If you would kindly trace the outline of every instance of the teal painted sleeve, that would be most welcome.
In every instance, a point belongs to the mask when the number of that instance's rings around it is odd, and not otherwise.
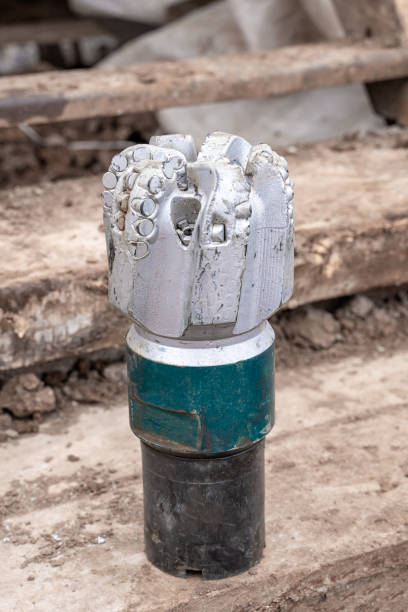
[[[274,422],[274,345],[264,352],[249,359],[225,365],[198,367],[183,367],[152,361],[137,354],[128,347],[127,352],[129,387],[130,424],[134,433],[144,441],[160,449],[182,454],[211,455],[243,449],[260,440],[271,430]]]

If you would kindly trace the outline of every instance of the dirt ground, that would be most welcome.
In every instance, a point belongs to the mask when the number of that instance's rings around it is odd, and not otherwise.
[[[408,609],[407,560],[408,445],[405,425],[408,342],[408,291],[405,286],[355,295],[282,312],[272,321],[277,337],[277,424],[267,441],[267,545],[263,561],[250,572],[225,581],[205,582],[193,575],[185,580],[168,577],[147,563],[143,551],[143,510],[139,444],[128,428],[124,352],[114,351],[62,360],[3,381],[0,391],[0,568],[0,611],[34,610],[180,611],[344,610],[404,612]],[[53,180],[103,173],[113,151],[67,151],[66,142],[97,139],[146,139],[156,129],[152,117],[124,118],[63,125],[57,132],[53,126],[38,129],[50,147],[27,146],[24,135],[11,136],[0,152],[0,187],[35,183],[38,179]],[[346,151],[359,146],[353,135],[329,146]],[[394,147],[408,147],[407,131],[394,130]],[[380,133],[368,137],[381,148],[384,141]],[[290,156],[300,148],[281,151]]]
[[[103,174],[108,166],[113,155],[119,149],[123,149],[122,141],[146,142],[157,129],[157,125],[154,115],[150,114],[101,118],[68,122],[35,127],[35,132],[43,140],[40,146],[17,128],[8,130],[2,135],[4,143],[0,150],[0,188],[7,188],[16,185],[28,185],[42,181],[72,178],[94,174]],[[70,150],[69,145],[87,142],[88,150]],[[101,149],[101,141],[120,144],[106,149]]]
[[[278,368],[277,385],[277,423],[266,444],[267,496],[266,510],[267,544],[263,561],[250,572],[227,580],[207,582],[192,576],[183,580],[165,575],[146,562],[143,552],[142,489],[139,445],[128,428],[126,399],[122,394],[108,405],[72,402],[42,422],[38,433],[10,439],[0,446],[0,459],[3,471],[0,487],[0,587],[3,610],[78,610],[103,609],[112,611],[193,610],[374,610],[402,612],[408,609],[407,561],[408,446],[404,421],[406,410],[406,366],[408,343],[395,349],[383,346],[384,350],[336,360],[322,359],[312,365]],[[120,367],[111,365],[108,376],[121,378]]]
[[[131,141],[138,142],[147,142],[152,134],[158,133],[158,124],[154,113],[141,114],[80,120],[35,126],[35,131],[42,140],[41,146],[16,128],[3,131],[3,145],[0,150],[0,188],[6,188],[37,183],[40,177],[41,182],[88,176],[92,174],[102,175],[106,170],[114,153],[119,149],[125,148],[120,144],[115,146],[115,142]],[[338,151],[350,151],[359,148],[367,141],[379,148],[383,147],[408,148],[408,130],[394,126],[364,134],[352,133],[339,140],[327,141],[326,148]],[[314,143],[281,148],[278,152],[288,158],[289,162],[292,155],[304,152],[306,156],[309,150],[315,149]],[[71,144],[86,142],[89,150],[77,150],[70,148]],[[107,148],[101,149],[101,141],[105,141]]]
[[[276,360],[277,368],[295,369],[324,361],[335,362],[354,354],[368,359],[405,346],[408,340],[408,288],[403,287],[398,290],[393,289],[372,291],[368,293],[307,306],[280,313],[271,320],[276,334]],[[0,443],[17,436],[38,431],[42,421],[49,419],[54,412],[66,411],[79,404],[102,404],[108,407],[120,394],[124,396],[126,388],[126,380],[122,350],[82,357],[64,360],[37,368],[35,373],[18,374],[3,382],[0,391]]]
[[[403,288],[344,298],[281,313],[273,321],[277,335],[277,425],[267,439],[266,462],[267,503],[266,508],[267,544],[263,561],[249,572],[227,580],[207,583],[192,575],[185,580],[167,576],[146,562],[143,551],[143,506],[139,443],[128,427],[125,366],[123,360],[81,359],[54,364],[43,371],[17,376],[5,384],[0,394],[0,441],[0,461],[4,471],[0,484],[0,551],[2,610],[74,610],[104,609],[121,612],[146,611],[209,611],[370,610],[402,612],[408,609],[407,558],[408,447],[405,424],[408,341],[408,291]]]

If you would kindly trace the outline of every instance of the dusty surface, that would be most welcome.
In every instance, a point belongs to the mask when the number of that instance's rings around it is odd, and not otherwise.
[[[109,409],[100,405],[75,407],[42,424],[40,433],[1,445],[0,514],[1,518],[0,553],[2,606],[7,610],[74,610],[105,609],[114,611],[189,610],[374,610],[403,612],[408,608],[407,563],[408,446],[405,426],[407,349],[383,354],[372,359],[355,357],[334,363],[278,371],[277,424],[267,443],[267,546],[263,561],[247,574],[217,582],[205,582],[192,576],[185,580],[169,577],[147,563],[143,554],[142,491],[139,447],[128,428],[126,402],[114,402]]]
[[[0,150],[0,188],[33,184],[36,185],[40,182],[51,181],[103,173],[115,152],[124,146],[114,144],[121,141],[133,140],[143,143],[155,130],[158,124],[152,114],[97,118],[90,120],[82,120],[55,124],[51,123],[35,129],[44,146],[38,146],[17,128],[2,131],[1,135],[3,144]],[[92,148],[88,150],[72,150],[73,143],[85,142]],[[113,144],[110,150],[105,148],[109,142]]]
[[[4,204],[0,230],[4,237],[0,243],[0,257],[3,263],[0,278],[1,350],[0,369],[4,371],[33,366],[37,363],[119,345],[122,341],[127,324],[118,312],[109,307],[106,296],[107,272],[106,253],[99,200],[100,176],[40,184],[33,187],[19,187],[0,193]],[[289,156],[289,165],[295,181],[296,199],[296,232],[295,291],[292,306],[366,290],[377,286],[400,285],[408,280],[406,235],[408,226],[408,180],[406,170],[408,154],[402,134],[388,142],[374,138],[363,142],[353,141],[303,148]]]
[[[331,233],[349,228],[351,236],[354,228],[364,226],[370,228],[396,220],[405,221],[408,216],[408,204],[407,200],[408,182],[406,171],[408,151],[406,146],[379,148],[375,143],[358,142],[342,143],[344,151],[322,144],[301,148],[288,158],[290,172],[295,183],[296,197],[297,251],[302,252],[302,242],[308,239],[306,232],[320,230],[322,242],[319,250],[314,251],[315,258],[323,260],[329,246]],[[51,269],[59,277],[74,270],[76,274],[82,274],[87,270],[91,276],[94,265],[104,263],[106,256],[100,202],[100,194],[102,190],[101,175],[94,176],[89,171],[87,178],[73,181],[40,182],[33,187],[17,187],[0,193],[4,206],[0,229],[5,238],[1,245],[0,255],[3,263],[0,279],[2,284],[48,278]],[[109,164],[110,153],[101,154],[105,163],[104,172]],[[25,236],[20,235],[23,221]],[[332,274],[336,267],[332,261]]]
[[[101,144],[126,140],[138,142],[148,141],[151,135],[159,131],[157,120],[153,113],[141,114],[52,123],[36,126],[35,130],[46,146],[38,146],[17,128],[3,129],[2,134],[3,145],[0,151],[0,188],[7,188],[77,177],[103,174],[113,154],[118,149],[101,150]],[[360,148],[364,144],[369,144],[376,148],[390,148],[403,149],[408,147],[408,130],[395,127],[374,131],[367,134],[348,134],[342,139],[333,139],[320,146],[333,151],[342,152],[352,151]],[[275,148],[291,162],[294,155],[308,157],[313,156],[316,144]],[[77,141],[93,142],[95,149],[88,151],[75,151],[67,148]]]
[[[325,302],[279,313],[271,319],[276,334],[276,359],[277,367],[295,368],[312,365],[322,361],[333,362],[346,358],[351,354],[365,359],[404,347],[408,339],[408,286],[399,290],[375,291]],[[36,373],[14,374],[0,382],[0,443],[19,435],[38,431],[40,425],[52,411],[70,411],[73,405],[98,403],[108,407],[117,400],[119,394],[124,395],[127,383],[124,362],[124,344],[117,351],[62,360],[52,363],[39,364]]]

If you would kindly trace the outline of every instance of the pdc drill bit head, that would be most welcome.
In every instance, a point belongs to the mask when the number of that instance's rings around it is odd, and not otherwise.
[[[109,294],[111,303],[137,323],[155,334],[168,337],[201,338],[204,330],[207,338],[227,337],[249,331],[271,316],[291,295],[293,288],[293,184],[289,176],[286,161],[265,144],[252,146],[242,138],[220,132],[215,132],[207,136],[197,156],[191,136],[177,135],[153,136],[148,145],[135,145],[114,156],[108,171],[103,176],[104,191],[102,197],[109,268]]]

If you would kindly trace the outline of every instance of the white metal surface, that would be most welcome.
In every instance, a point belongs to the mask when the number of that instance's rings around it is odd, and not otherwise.
[[[102,195],[109,265],[109,292],[111,302],[136,322],[155,334],[175,338],[227,337],[254,329],[290,297],[293,285],[293,185],[288,173],[286,161],[265,144],[252,146],[242,138],[215,131],[206,138],[197,157],[192,137],[182,135],[154,136],[148,145],[135,145],[115,156],[103,180],[105,190]]]
[[[189,340],[165,338],[151,333],[139,326],[133,325],[130,329],[127,336],[127,345],[136,354],[149,360],[175,366],[190,367],[220,366],[250,359],[264,352],[274,343],[275,335],[273,330],[268,322],[264,320],[259,327],[244,334],[237,336],[215,340]]]

